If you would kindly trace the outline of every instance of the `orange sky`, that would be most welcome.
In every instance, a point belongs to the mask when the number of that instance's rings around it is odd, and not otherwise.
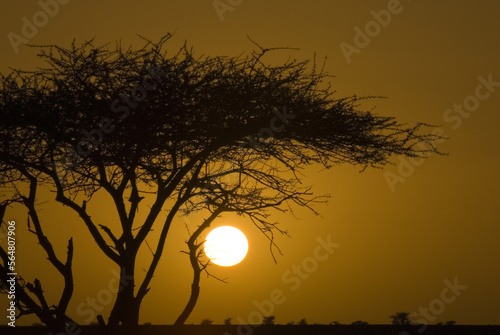
[[[498,42],[500,3],[496,1],[312,1],[233,1],[232,11],[217,14],[212,1],[73,1],[63,5],[34,32],[25,37],[29,43],[69,45],[73,37],[79,42],[95,37],[98,45],[121,39],[123,44],[138,45],[137,33],[154,40],[169,32],[177,32],[171,43],[173,51],[186,40],[199,54],[234,55],[253,50],[246,34],[266,47],[283,46],[298,47],[300,51],[280,51],[274,58],[321,59],[328,57],[326,70],[335,76],[332,82],[338,97],[354,94],[384,96],[388,98],[365,102],[364,107],[411,124],[421,120],[438,126],[450,138],[439,147],[450,154],[445,157],[432,157],[424,162],[402,163],[395,157],[395,166],[359,173],[360,167],[342,166],[319,172],[319,166],[308,169],[306,182],[313,185],[316,194],[332,194],[329,204],[315,208],[323,215],[317,218],[304,210],[297,211],[298,219],[282,215],[275,216],[293,237],[278,240],[283,253],[274,265],[265,240],[249,222],[225,214],[215,225],[235,225],[248,235],[250,249],[247,258],[239,265],[229,268],[212,267],[213,274],[228,278],[228,284],[202,277],[200,301],[187,323],[198,323],[205,317],[220,323],[227,317],[248,322],[258,309],[271,306],[279,324],[306,318],[311,323],[367,321],[371,323],[388,323],[390,314],[403,311],[421,313],[416,318],[434,322],[454,320],[461,324],[500,324],[500,259],[500,211],[498,206],[500,179],[497,172],[499,164],[500,48]],[[113,265],[97,249],[81,221],[65,207],[49,202],[40,206],[46,232],[59,254],[65,253],[67,239],[73,235],[75,246],[75,292],[67,314],[84,324],[96,310],[107,318],[112,303],[107,301],[110,283],[114,287]],[[172,324],[187,301],[192,278],[187,257],[180,252],[188,235],[180,216],[168,237],[166,252],[152,282],[152,289],[142,304],[141,321],[156,324]],[[34,50],[10,40],[16,34],[22,38],[23,16],[32,21],[42,7],[35,1],[25,4],[3,1],[0,5],[0,72],[7,73],[9,67],[28,69],[40,65]],[[7,213],[7,219],[18,221],[18,270],[28,280],[40,277],[48,295],[55,299],[62,282],[25,226],[26,214],[20,206]],[[106,223],[117,219],[103,194],[87,205],[93,218]],[[319,239],[336,243],[333,253],[313,262]],[[151,255],[146,248],[139,259],[149,262]],[[295,266],[305,267],[310,273],[294,273]],[[261,303],[272,296],[277,300],[271,305]],[[191,224],[197,224],[201,217],[191,217]],[[22,317],[28,325],[38,320]],[[158,230],[147,239],[153,244]],[[92,298],[97,300],[95,307],[88,306]],[[460,112],[455,105],[465,105]],[[48,200],[48,193],[39,197]],[[143,273],[139,263],[137,273]]]

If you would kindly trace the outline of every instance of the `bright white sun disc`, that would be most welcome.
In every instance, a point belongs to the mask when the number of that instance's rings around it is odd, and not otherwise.
[[[207,235],[204,245],[204,249],[205,253],[212,263],[221,266],[232,266],[241,262],[245,257],[248,251],[248,242],[246,237],[239,229],[229,226],[222,226],[214,229]]]

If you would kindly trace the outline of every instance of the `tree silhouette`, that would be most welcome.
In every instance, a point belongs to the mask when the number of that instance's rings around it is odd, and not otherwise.
[[[399,312],[390,316],[393,325],[410,325],[412,321],[413,320],[409,317],[410,313],[403,312]]]
[[[213,320],[206,318],[202,320],[200,324],[200,325],[204,326],[208,326],[213,325]]]
[[[423,157],[437,151],[434,144],[440,138],[420,123],[410,128],[392,118],[359,110],[360,97],[334,98],[332,89],[324,83],[328,75],[314,63],[291,60],[277,66],[265,63],[266,54],[274,50],[258,46],[250,55],[237,57],[198,57],[185,45],[171,56],[166,50],[167,35],[156,43],[145,39],[145,46],[137,50],[95,46],[92,41],[66,48],[51,45],[38,47],[40,57],[48,62],[46,67],[32,71],[15,70],[0,77],[0,183],[27,206],[39,241],[47,242],[37,215],[39,204],[35,202],[38,186],[42,185],[54,192],[56,201],[76,212],[100,249],[120,269],[122,288],[117,295],[107,324],[133,326],[138,324],[140,307],[159,263],[170,227],[179,214],[203,213],[207,218],[198,225],[187,242],[189,258],[194,271],[190,299],[175,324],[183,324],[193,309],[199,296],[200,273],[207,270],[208,263],[202,255],[200,236],[221,213],[230,212],[244,216],[270,240],[271,252],[279,250],[274,242],[274,233],[287,233],[268,217],[273,210],[285,212],[296,206],[309,207],[327,198],[313,195],[310,188],[301,185],[301,172],[305,167],[315,164],[328,168],[336,164],[346,163],[368,167],[381,167],[388,163],[392,155]],[[86,207],[98,191],[110,195],[119,220],[116,226],[96,222]],[[54,255],[51,261],[65,279],[64,297],[57,306],[57,313],[64,313],[73,287],[71,274],[72,244],[69,240],[66,264],[60,262],[49,244],[41,247]],[[153,227],[161,232],[142,281],[136,277],[136,257]],[[146,218],[140,222],[135,218],[139,208],[147,212]],[[165,209],[168,214],[160,222],[160,215]]]
[[[352,325],[361,326],[368,325],[369,323],[365,321],[357,320],[359,321],[355,321],[350,324]]]
[[[28,230],[36,235],[38,242],[46,252],[47,258],[63,277],[64,281],[64,286],[59,301],[57,305],[50,305],[44,295],[42,285],[39,279],[35,278],[33,282],[26,283],[20,275],[15,276],[8,274],[15,271],[16,258],[15,251],[10,250],[11,244],[7,249],[0,245],[0,293],[8,295],[12,295],[15,292],[16,307],[19,312],[16,318],[29,314],[34,314],[50,329],[56,332],[68,330],[73,331],[77,325],[71,318],[66,315],[66,310],[72,295],[73,289],[72,265],[73,251],[73,247],[72,238],[68,242],[67,258],[64,263],[58,258],[49,240],[44,234],[38,217],[34,209],[34,204],[36,192],[36,185],[30,180],[29,197],[14,198],[0,202],[0,225],[7,227],[8,223],[4,219],[7,207],[15,203],[23,203],[29,211],[33,211],[28,218]],[[6,230],[14,233],[13,235],[7,234],[12,240],[16,240],[15,230]],[[30,225],[30,216],[34,222]],[[14,286],[14,291],[12,292],[12,286]]]
[[[275,316],[264,316],[263,319],[262,324],[265,325],[275,325]]]

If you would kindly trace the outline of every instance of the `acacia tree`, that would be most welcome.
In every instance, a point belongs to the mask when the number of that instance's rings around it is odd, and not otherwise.
[[[313,63],[291,60],[279,65],[268,64],[264,59],[271,50],[258,46],[250,55],[235,57],[198,57],[185,45],[171,56],[166,49],[167,35],[156,43],[145,39],[145,46],[137,50],[95,45],[92,41],[66,48],[51,45],[39,47],[39,56],[47,61],[47,67],[31,71],[15,70],[1,77],[0,90],[1,136],[0,159],[3,182],[19,189],[19,183],[42,184],[54,191],[56,201],[76,212],[102,252],[120,268],[123,287],[119,291],[108,321],[109,325],[138,325],[141,302],[150,289],[150,284],[161,257],[169,229],[178,214],[206,213],[207,217],[194,231],[187,244],[194,273],[190,299],[176,323],[183,324],[194,307],[199,294],[199,279],[207,264],[202,262],[199,237],[221,213],[230,212],[245,216],[269,239],[272,251],[275,233],[287,233],[269,218],[270,210],[289,211],[295,206],[308,207],[325,198],[313,196],[310,188],[301,185],[302,169],[316,163],[327,168],[335,164],[346,163],[369,167],[381,167],[388,163],[391,156],[423,157],[437,151],[433,142],[440,139],[422,124],[408,127],[394,119],[359,110],[359,97],[334,98],[332,89],[323,82],[329,76]],[[86,208],[96,191],[110,194],[119,219],[119,229],[96,222]],[[136,277],[136,257],[153,226],[161,232],[144,278]],[[141,222],[135,218],[139,207],[148,213]],[[162,209],[168,213],[163,221],[159,219]],[[28,215],[36,215],[34,202]],[[25,178],[12,177],[20,174]]]

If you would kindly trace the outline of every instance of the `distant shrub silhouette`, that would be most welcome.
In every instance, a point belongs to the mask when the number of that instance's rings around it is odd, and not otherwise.
[[[456,325],[456,321],[450,320],[452,321],[446,321],[445,324],[446,325],[450,326],[455,325]]]
[[[232,323],[232,318],[228,318],[224,320],[224,325],[231,325]]]
[[[264,315],[262,324],[265,325],[275,325],[275,316],[265,316]]]
[[[308,324],[306,318],[304,318],[300,320],[298,324],[299,325],[307,325]]]
[[[204,326],[214,325],[213,324],[213,320],[206,318],[202,320],[200,324]]]
[[[358,320],[359,321],[355,321],[350,324],[352,325],[368,325],[369,323],[364,321]]]

